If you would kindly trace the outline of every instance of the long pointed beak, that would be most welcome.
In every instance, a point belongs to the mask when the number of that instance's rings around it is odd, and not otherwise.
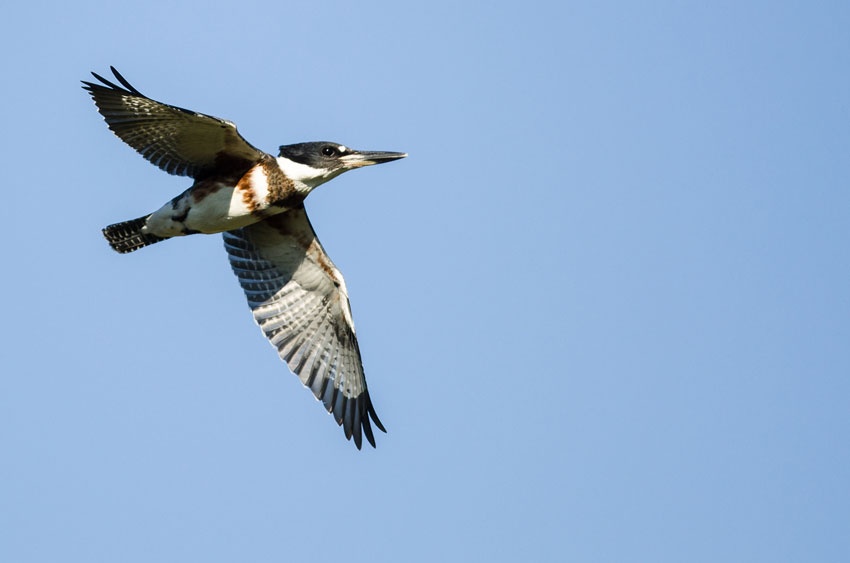
[[[388,162],[407,157],[407,153],[374,151],[352,151],[338,159],[344,164],[346,169],[351,169]]]

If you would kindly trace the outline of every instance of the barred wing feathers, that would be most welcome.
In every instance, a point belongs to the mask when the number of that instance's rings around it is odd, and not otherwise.
[[[231,265],[246,295],[256,321],[289,367],[323,404],[343,428],[347,439],[353,437],[357,448],[361,447],[363,433],[374,448],[375,444],[371,421],[381,430],[385,431],[373,408],[367,388],[344,279],[321,246],[302,206],[249,226],[222,234]]]
[[[91,73],[101,84],[83,81],[84,87],[91,95],[98,109],[112,131],[149,161],[170,174],[202,179],[214,173],[241,175],[265,154],[247,142],[238,132],[233,122],[158,102],[143,95],[126,80],[114,67],[110,67],[120,86],[95,73]]]

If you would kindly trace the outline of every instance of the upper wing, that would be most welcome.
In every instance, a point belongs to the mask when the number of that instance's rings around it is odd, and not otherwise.
[[[385,431],[373,408],[367,388],[344,279],[320,245],[303,206],[240,229],[223,233],[225,245],[231,265],[245,292],[256,321],[291,369],[325,406],[343,428],[347,439],[353,436],[357,447],[361,447],[363,433],[374,448],[375,443],[369,417],[381,431]]]
[[[102,84],[83,81],[84,87],[91,95],[111,130],[148,160],[170,174],[202,178],[213,172],[243,172],[265,154],[251,145],[240,135],[232,122],[155,101],[143,95],[126,81],[114,67],[109,67],[123,88],[96,74],[92,73]]]

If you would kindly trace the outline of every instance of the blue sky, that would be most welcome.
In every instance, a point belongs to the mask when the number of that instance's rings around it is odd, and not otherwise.
[[[843,2],[343,3],[127,3],[84,2],[9,6],[0,51],[4,69],[5,275],[0,279],[4,367],[0,382],[0,560],[12,562],[99,561],[654,561],[847,561],[850,556],[850,102],[850,8]],[[152,211],[189,185],[152,167],[110,133],[78,81],[113,65],[150,97],[233,120],[247,139],[267,152],[297,141],[332,140],[363,149],[407,151],[404,161],[350,173],[312,193],[306,208],[324,245],[346,277],[372,397],[389,433],[359,453],[277,357],[254,323],[217,235],[173,240],[121,257],[100,236],[102,226]]]

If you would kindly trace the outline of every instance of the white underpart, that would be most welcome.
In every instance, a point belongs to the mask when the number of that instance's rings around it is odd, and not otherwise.
[[[174,202],[167,202],[149,218],[143,231],[165,237],[184,235],[184,229],[210,234],[231,230],[252,224],[260,220],[246,204],[243,198],[243,192],[228,184],[220,183],[197,203],[189,189]],[[267,190],[265,183],[265,174],[251,177],[251,186],[260,197],[265,197]],[[183,219],[175,222],[174,217],[181,217]]]
[[[262,166],[255,166],[239,180],[239,185],[249,188],[253,193],[252,199],[255,203],[255,207],[262,207],[268,195],[269,189],[267,176],[265,170]],[[231,218],[236,218],[251,214],[251,209],[246,205],[242,190],[233,190],[227,215]]]
[[[215,233],[230,230],[251,224],[257,220],[251,213],[249,208],[245,204],[242,197],[242,192],[231,186],[226,186],[207,196],[201,201],[193,205],[185,222],[188,228],[205,233]]]

